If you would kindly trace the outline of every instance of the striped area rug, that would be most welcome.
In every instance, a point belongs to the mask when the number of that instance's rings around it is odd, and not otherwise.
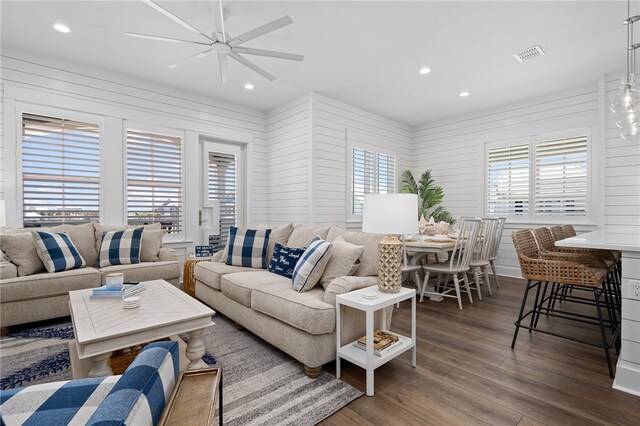
[[[363,394],[348,384],[323,371],[319,379],[311,380],[305,375],[300,363],[247,331],[238,331],[230,320],[217,314],[213,319],[216,325],[206,329],[203,336],[208,351],[203,358],[208,364],[222,367],[224,374],[224,422],[229,425],[314,425]],[[48,382],[71,379],[68,341],[73,338],[73,329],[68,321],[31,328],[12,330],[11,334],[0,339],[0,390]]]

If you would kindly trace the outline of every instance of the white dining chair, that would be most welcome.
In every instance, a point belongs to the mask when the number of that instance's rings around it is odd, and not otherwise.
[[[496,233],[495,242],[493,247],[493,251],[489,259],[490,263],[491,270],[497,286],[499,289],[500,285],[494,262],[498,259],[498,252],[506,220],[506,217],[498,217],[498,229]]]
[[[481,220],[479,219],[463,219],[459,228],[459,233],[453,250],[447,262],[424,265],[425,275],[420,298],[420,302],[422,302],[425,294],[446,297],[453,297],[457,298],[460,310],[462,310],[461,290],[460,285],[464,283],[464,290],[468,295],[470,302],[473,303],[471,292],[467,275],[470,267],[470,263],[478,236]],[[426,287],[429,276],[429,272],[433,272],[437,274],[436,292],[425,292]],[[453,277],[453,288],[450,286],[449,277]],[[445,278],[444,284],[442,284],[443,275]]]
[[[479,232],[479,237],[474,248],[473,256],[470,262],[470,273],[473,273],[475,285],[474,289],[477,290],[479,300],[482,300],[481,286],[486,285],[490,295],[492,295],[491,285],[489,280],[490,258],[493,253],[496,242],[496,235],[499,223],[499,218],[488,217],[482,219]]]

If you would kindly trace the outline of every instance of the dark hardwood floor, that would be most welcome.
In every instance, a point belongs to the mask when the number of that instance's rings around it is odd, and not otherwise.
[[[493,288],[493,297],[483,292],[483,300],[470,305],[466,299],[461,310],[453,298],[438,303],[426,300],[417,306],[417,367],[412,369],[410,352],[405,353],[377,369],[375,373],[375,397],[362,396],[324,421],[322,425],[409,425],[414,424],[451,425],[455,424],[528,425],[562,425],[611,424],[640,425],[640,398],[612,389],[603,349],[521,329],[515,350],[510,348],[514,325],[522,298],[525,283],[512,279],[502,279],[500,289]],[[599,330],[592,326],[542,317],[539,325],[595,341],[599,338]],[[360,390],[365,391],[365,370],[343,360],[343,379]],[[394,312],[392,331],[410,334],[410,303],[405,302]],[[335,374],[335,363],[325,367],[331,374]],[[612,350],[614,362],[618,359]]]

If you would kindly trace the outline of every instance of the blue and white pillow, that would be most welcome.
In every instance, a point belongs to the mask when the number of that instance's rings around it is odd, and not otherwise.
[[[267,269],[266,259],[267,247],[271,229],[261,230],[255,230],[231,226],[229,233],[228,250],[226,262],[224,262],[228,265]]]
[[[86,267],[86,263],[66,233],[56,233],[33,230],[32,232],[35,242],[37,252],[45,267],[49,273],[58,272]]]
[[[278,242],[276,242],[272,258],[268,270],[273,273],[279,274],[288,278],[292,278],[293,272],[296,265],[304,253],[307,248],[300,248],[288,247]]]
[[[331,255],[332,243],[323,240],[319,237],[315,237],[311,242],[294,269],[292,280],[292,285],[293,289],[299,292],[303,292],[311,290],[319,282],[328,263]]]
[[[135,264],[140,263],[141,241],[144,228],[138,228],[119,231],[115,231],[105,232],[102,237],[98,259],[98,267],[103,267],[113,265]]]

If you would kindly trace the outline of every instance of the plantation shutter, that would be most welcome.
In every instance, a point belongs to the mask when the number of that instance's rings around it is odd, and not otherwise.
[[[364,194],[375,193],[375,162],[376,158],[374,153],[363,149],[354,147],[352,150],[352,215],[362,215],[363,210]]]
[[[396,161],[394,156],[379,153],[377,156],[378,161],[377,168],[377,181],[378,185],[377,189],[377,193],[396,193],[396,188],[395,184],[396,180]]]
[[[22,117],[22,167],[23,223],[25,227],[53,226],[65,223],[76,224],[99,220],[100,202],[100,141],[98,124],[24,113]]]
[[[236,156],[233,154],[214,152],[210,152],[208,164],[208,199],[219,201],[219,208],[220,234],[209,236],[209,244],[214,246],[215,251],[223,249],[227,242],[230,227],[236,225],[237,221],[237,171]]]
[[[490,149],[488,153],[487,165],[488,169],[487,178],[487,214],[492,215],[527,215],[529,211],[529,144],[516,145]]]
[[[587,136],[580,136],[537,143],[535,147],[535,215],[587,216],[587,194],[588,186],[587,163]]]
[[[133,130],[127,130],[127,216],[129,225],[143,225],[159,221],[166,232],[174,234],[182,232],[182,150],[180,137]]]

